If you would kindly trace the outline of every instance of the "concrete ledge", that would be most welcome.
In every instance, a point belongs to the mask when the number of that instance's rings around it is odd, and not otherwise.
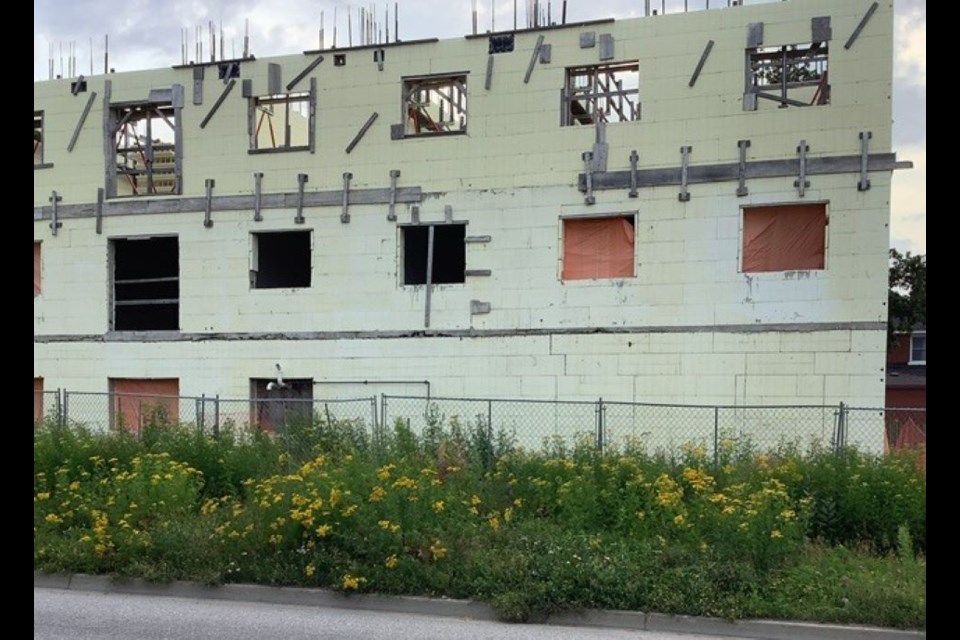
[[[54,589],[249,602],[340,608],[462,618],[493,621],[498,619],[494,608],[483,603],[467,600],[372,594],[347,595],[325,589],[234,584],[212,587],[189,582],[153,583],[141,579],[77,574],[45,574],[34,572],[34,587]],[[763,620],[728,621],[715,618],[692,616],[678,616],[630,611],[587,610],[554,614],[547,617],[544,623],[567,626],[599,627],[749,638],[760,640],[893,640],[926,639],[926,631],[911,631],[872,627]]]

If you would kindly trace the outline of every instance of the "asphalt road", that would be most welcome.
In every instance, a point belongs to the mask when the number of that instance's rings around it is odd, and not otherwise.
[[[44,640],[271,640],[327,639],[400,640],[500,640],[707,640],[708,636],[541,625],[518,625],[453,618],[308,606],[280,605],[168,597],[69,591],[34,587],[34,638]]]

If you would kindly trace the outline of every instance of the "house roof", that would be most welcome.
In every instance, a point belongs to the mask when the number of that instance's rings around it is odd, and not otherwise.
[[[887,368],[886,387],[907,387],[926,386],[926,365],[889,364]]]

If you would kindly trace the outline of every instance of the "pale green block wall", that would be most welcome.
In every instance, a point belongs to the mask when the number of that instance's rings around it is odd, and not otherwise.
[[[274,364],[281,363],[285,377],[321,380],[406,380],[406,385],[317,385],[315,399],[370,397],[378,393],[424,396],[425,388],[416,381],[430,380],[432,396],[525,398],[625,402],[738,405],[836,405],[842,401],[854,406],[881,406],[885,331],[841,331],[733,334],[715,332],[545,336],[502,338],[439,338],[423,339],[169,343],[66,343],[34,345],[34,374],[44,377],[46,389],[66,388],[72,391],[107,392],[109,377],[179,377],[181,395],[247,399],[250,379],[275,376]],[[792,414],[784,412],[749,412],[737,425],[770,441],[793,434],[780,419]],[[663,437],[699,433],[691,412],[664,412]],[[882,431],[859,414],[850,431],[851,439],[877,450],[882,446]],[[102,398],[74,402],[74,417],[81,419],[85,410],[92,420],[104,402]],[[814,435],[826,424],[821,420],[799,427],[805,436]],[[223,414],[244,412],[242,403],[226,403]],[[190,410],[185,404],[182,412],[186,420]],[[732,420],[732,412],[724,412],[725,420]]]
[[[637,19],[545,32],[545,42],[552,46],[552,63],[536,65],[528,85],[522,82],[537,33],[517,34],[515,52],[496,55],[492,90],[484,91],[487,39],[458,39],[388,48],[383,72],[377,70],[370,50],[346,52],[347,66],[333,67],[331,52],[311,76],[318,78],[317,151],[248,156],[247,105],[237,85],[205,129],[198,126],[224,88],[213,67],[206,71],[203,105],[192,105],[192,70],[163,69],[110,75],[114,101],[145,99],[150,90],[184,84],[184,195],[202,195],[206,178],[216,179],[216,193],[251,193],[254,171],[264,172],[265,191],[292,191],[299,172],[310,174],[309,189],[339,189],[343,171],[352,171],[355,187],[387,186],[391,169],[402,169],[401,185],[418,185],[429,191],[573,183],[582,167],[580,153],[593,145],[592,127],[559,127],[559,97],[566,66],[598,63],[598,48],[579,49],[579,32],[611,33],[615,41],[615,60],[640,60],[642,122],[609,125],[610,169],[626,169],[631,149],[639,150],[641,167],[677,166],[680,145],[693,145],[691,163],[733,162],[738,158],[737,139],[750,138],[749,160],[794,157],[798,140],[807,139],[811,157],[859,153],[858,131],[872,130],[871,151],[890,151],[892,52],[892,4],[883,2],[851,50],[842,47],[869,3],[795,0],[781,3]],[[748,23],[765,22],[765,46],[810,41],[810,17],[830,15],[833,35],[830,45],[831,105],[818,107],[778,109],[770,102],[756,112],[742,112],[744,50]],[[91,202],[103,181],[102,102],[104,75],[88,78],[88,90],[99,94],[74,151],[68,155],[65,149],[87,95],[70,96],[68,79],[35,83],[35,109],[45,110],[48,144],[44,159],[56,166],[35,172],[34,203],[46,204],[51,190],[58,189],[66,203]],[[468,71],[469,119],[467,136],[390,141],[389,126],[401,122],[400,81],[402,76]],[[282,65],[284,84],[313,59],[301,54],[246,62],[242,66],[242,76],[252,80],[255,94],[265,94],[268,61]],[[708,39],[716,43],[695,88],[686,84]],[[343,150],[373,111],[381,115],[349,156]],[[295,89],[306,90],[310,81],[304,78]]]

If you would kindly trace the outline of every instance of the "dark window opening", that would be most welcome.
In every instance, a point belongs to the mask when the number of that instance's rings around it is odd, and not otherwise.
[[[117,331],[179,330],[179,254],[177,237],[116,239],[111,241],[113,264],[113,329]]]
[[[510,52],[514,51],[515,41],[514,34],[504,34],[506,35],[492,36],[489,39],[488,53],[491,54]]]
[[[409,78],[403,80],[403,107],[405,126],[405,135],[456,133],[465,133],[467,126],[467,104],[466,75],[453,75],[424,78]]]
[[[563,121],[564,126],[577,125],[591,125],[597,122],[612,123],[640,120],[639,77],[639,62],[625,62],[621,63],[574,67],[566,69],[566,81],[562,95]]]
[[[308,427],[312,425],[313,417],[313,379],[284,379],[256,378],[251,380],[251,423],[265,431],[285,430],[299,426]]]
[[[176,159],[178,154],[176,144],[176,111],[170,102],[162,103],[147,102],[133,105],[119,106],[111,108],[114,125],[115,167],[117,180],[115,196],[128,196],[168,194],[178,194],[180,190],[179,177]]]
[[[258,289],[307,287],[311,287],[311,252],[309,231],[297,231],[293,232],[253,233],[253,268],[251,272],[251,287]]]
[[[34,118],[34,164],[39,165],[43,164],[44,129],[43,124],[43,111],[35,111]]]
[[[230,62],[228,63],[220,63],[218,66],[218,79],[223,80],[240,77],[240,70],[239,63],[235,62]]]
[[[427,284],[427,273],[429,246],[430,229],[434,233],[431,284],[465,283],[465,224],[437,224],[429,225],[410,226],[402,228],[403,242],[404,284],[409,285]]]
[[[830,104],[830,87],[828,79],[828,42],[823,42],[810,43],[756,48],[748,51],[749,77],[748,91],[756,94],[757,98],[779,103],[779,107],[825,105]]]
[[[251,139],[251,149],[273,149],[302,150],[309,149],[310,111],[310,92],[300,92],[265,96],[254,98],[255,132]]]
[[[334,54],[334,66],[345,66],[346,62],[346,54],[341,53],[339,54]]]

